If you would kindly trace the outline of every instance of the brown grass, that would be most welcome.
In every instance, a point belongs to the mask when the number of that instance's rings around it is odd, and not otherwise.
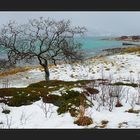
[[[123,122],[118,124],[118,128],[122,128],[124,124],[125,125],[128,125],[128,122]]]
[[[125,48],[124,51],[125,52],[129,53],[136,52],[140,53],[140,47],[127,47],[129,48]]]
[[[115,106],[116,107],[122,107],[123,106],[118,100]]]
[[[78,120],[74,121],[74,124],[76,124],[80,126],[87,126],[91,124],[93,124],[93,122],[92,118],[91,118],[87,116],[83,116],[85,117],[80,117]]]
[[[105,128],[107,125],[109,121],[107,120],[102,120],[101,123],[102,124],[98,127],[102,128]]]
[[[16,67],[18,68],[14,68],[4,71],[5,72],[0,72],[0,77],[4,77],[10,75],[16,74],[16,73],[28,71],[28,70],[35,69],[34,67]]]
[[[89,94],[98,94],[100,92],[96,89],[88,87],[85,87],[85,88]]]
[[[108,123],[110,121],[106,120],[102,120],[101,123],[103,125]]]
[[[0,72],[0,77],[3,77],[15,74],[22,72],[24,72],[35,69],[39,69],[39,70],[43,71],[43,68],[40,66],[27,66],[23,67],[20,67],[12,68],[3,72]],[[54,65],[49,65],[49,69],[50,68],[54,67]]]
[[[128,110],[125,111],[125,112],[138,114],[140,111],[140,110],[136,110],[130,109]]]

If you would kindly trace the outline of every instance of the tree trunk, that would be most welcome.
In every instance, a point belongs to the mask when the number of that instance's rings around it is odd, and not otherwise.
[[[45,76],[45,80],[48,81],[49,81],[49,77],[50,75],[48,67],[49,66],[45,67],[44,68]]]
[[[48,62],[46,60],[45,63],[42,65],[44,69],[45,75],[45,80],[48,81],[49,81],[50,73],[49,74]]]
[[[45,80],[48,81],[49,81],[49,77],[50,75],[48,65],[48,61],[44,59],[42,59],[42,58],[38,56],[39,64],[43,67],[45,74]]]
[[[136,104],[140,105],[140,95],[138,95],[138,103]]]

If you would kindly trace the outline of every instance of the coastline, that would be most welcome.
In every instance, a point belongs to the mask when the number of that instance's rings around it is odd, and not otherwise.
[[[119,37],[111,37],[100,39],[103,40],[107,40],[114,41],[112,40],[118,41],[122,41],[135,42],[140,42],[140,38],[133,39],[133,36],[123,36]],[[135,37],[135,36],[134,35],[134,37]]]
[[[111,56],[118,54],[127,53],[133,53],[133,49],[136,54],[136,50],[138,47],[138,54],[140,51],[140,46],[126,46],[124,47],[119,47],[113,48],[103,49],[102,52],[94,56],[86,58],[83,61],[84,63],[88,61],[89,62],[97,62],[95,61],[99,62],[105,60],[106,57]],[[10,75],[14,75],[15,74],[24,72],[32,70],[36,70],[37,69],[43,71],[43,68],[38,64],[34,65],[24,66],[18,66],[14,68],[3,70],[5,71],[0,71],[0,78],[2,78],[6,77]],[[52,64],[49,64],[49,68],[54,68],[60,65],[65,65],[65,63],[61,62],[56,66]],[[74,62],[73,65],[75,64]]]

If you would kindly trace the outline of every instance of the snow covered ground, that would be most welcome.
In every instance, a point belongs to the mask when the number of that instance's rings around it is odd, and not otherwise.
[[[131,108],[130,101],[126,101],[125,97],[121,102],[123,106],[121,107],[116,107],[110,112],[107,107],[100,107],[100,110],[97,110],[99,104],[95,101],[93,101],[94,105],[93,107],[86,110],[86,112],[93,120],[93,124],[85,127],[77,125],[73,123],[75,119],[73,116],[72,118],[68,112],[62,115],[58,115],[56,111],[57,107],[51,104],[47,104],[47,109],[49,109],[47,116],[45,116],[44,109],[44,105],[41,100],[33,103],[32,105],[23,106],[19,107],[10,107],[5,105],[1,103],[0,106],[0,128],[50,128],[48,129],[55,128],[102,128],[101,120],[107,120],[108,122],[105,128],[140,128],[140,114],[131,113],[125,112],[127,110]],[[96,58],[91,59],[81,64],[74,64],[73,66],[66,64],[59,65],[50,69],[50,79],[53,80],[55,79],[60,80],[71,81],[87,79],[97,79],[101,78],[105,79],[109,79],[114,82],[135,83],[140,79],[138,79],[140,72],[140,56],[133,54],[117,54],[114,55],[96,59]],[[44,72],[39,69],[36,69],[25,72],[17,73],[17,74],[4,77],[0,79],[0,87],[3,88],[3,83],[2,83],[4,79],[9,79],[9,87],[25,87],[32,83],[38,82],[44,79]],[[129,93],[124,91],[124,96],[130,96],[130,100],[132,95],[138,95],[138,89],[133,87],[127,86],[123,86],[127,92],[129,88]],[[2,108],[6,108],[10,110],[10,114],[6,114],[2,113]],[[140,110],[140,105],[135,105],[134,110]]]

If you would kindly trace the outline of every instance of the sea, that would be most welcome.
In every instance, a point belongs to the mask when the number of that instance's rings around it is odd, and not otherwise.
[[[82,51],[86,52],[85,53],[85,56],[86,58],[93,57],[97,55],[98,55],[103,52],[102,50],[110,48],[123,47],[122,43],[125,41],[123,41],[109,40],[105,38],[113,38],[113,36],[109,37],[103,36],[95,36],[97,37],[93,36],[95,37],[88,37],[76,38],[76,41],[80,42],[82,45],[82,49],[81,47]],[[5,56],[5,51],[1,50],[0,51],[0,59],[5,57],[6,55]]]
[[[115,48],[120,47],[124,47],[124,45],[121,45],[125,42],[129,43],[133,43],[133,44],[135,43],[133,42],[124,41],[110,40],[106,38],[113,38],[113,36],[109,37],[104,36],[100,37],[102,36],[98,37],[93,37],[79,38],[79,42],[83,43],[82,44],[82,50],[84,50],[86,55],[86,57],[92,57],[98,55],[102,53],[104,49]],[[138,43],[140,44],[140,42],[136,43],[135,44],[139,44]]]

